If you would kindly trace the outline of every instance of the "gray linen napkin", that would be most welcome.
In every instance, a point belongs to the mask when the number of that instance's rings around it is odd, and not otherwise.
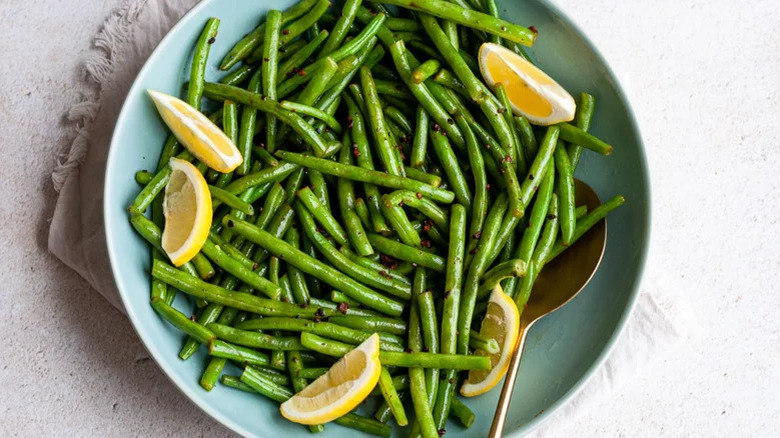
[[[114,125],[125,97],[139,69],[168,30],[195,4],[198,0],[128,0],[127,4],[107,18],[104,27],[95,38],[96,51],[85,62],[86,80],[95,84],[96,94],[71,108],[67,118],[77,127],[78,134],[68,152],[61,157],[52,177],[59,196],[51,223],[48,245],[51,252],[86,279],[97,291],[117,308],[123,310],[109,265],[103,225],[102,193],[105,162]],[[535,431],[535,435],[555,435],[562,425],[609,395],[615,386],[635,373],[640,365],[645,366],[685,336],[696,324],[678,294],[663,294],[654,288],[653,292],[643,291],[627,326],[609,358],[575,397]]]

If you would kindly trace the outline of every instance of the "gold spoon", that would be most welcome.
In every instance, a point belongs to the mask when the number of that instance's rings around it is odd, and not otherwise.
[[[606,219],[594,226],[573,245],[543,267],[536,280],[529,300],[521,315],[518,344],[512,357],[498,403],[489,435],[490,438],[497,438],[502,435],[516,379],[527,334],[533,324],[561,307],[573,299],[588,283],[599,266],[604,253],[606,242]],[[589,211],[600,205],[600,200],[591,187],[579,180],[575,180],[576,205],[587,205]]]

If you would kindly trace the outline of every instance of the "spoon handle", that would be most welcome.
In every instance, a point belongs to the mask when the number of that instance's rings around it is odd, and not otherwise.
[[[511,400],[512,395],[521,360],[523,348],[525,342],[528,325],[521,325],[518,342],[513,355],[507,372],[489,434],[489,438],[501,438]]]

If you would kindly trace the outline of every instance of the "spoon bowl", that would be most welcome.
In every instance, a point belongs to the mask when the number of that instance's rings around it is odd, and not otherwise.
[[[606,218],[595,225],[569,248],[544,266],[536,278],[530,297],[520,316],[520,332],[517,346],[513,355],[503,386],[489,435],[492,438],[501,436],[509,407],[514,386],[528,332],[533,324],[571,301],[588,283],[595,273],[602,259],[606,246]],[[601,204],[598,196],[592,188],[580,180],[575,179],[575,205],[586,205],[589,211]]]

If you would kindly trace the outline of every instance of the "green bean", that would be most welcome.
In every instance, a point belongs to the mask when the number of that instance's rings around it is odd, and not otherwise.
[[[519,259],[512,259],[498,264],[488,271],[482,276],[482,284],[479,286],[477,298],[479,299],[486,296],[503,280],[507,278],[520,277],[524,277],[526,272],[526,261]]]
[[[373,233],[369,233],[368,238],[374,248],[378,251],[386,254],[390,254],[394,257],[426,267],[438,272],[444,272],[445,268],[445,262],[444,258],[404,244],[395,241]]]
[[[412,426],[412,436],[416,435],[413,430],[421,427],[423,434],[427,435],[436,434],[436,429],[433,425],[432,411],[426,383],[425,370],[419,367],[409,368],[409,388],[412,395],[412,403],[417,418]],[[427,289],[427,274],[424,268],[415,268],[414,281],[412,289],[412,301],[409,312],[409,352],[418,353],[423,349],[423,342],[418,297]]]
[[[340,212],[348,235],[350,244],[361,256],[373,254],[373,248],[368,240],[360,217],[356,212],[354,186],[351,180],[343,178],[338,178],[337,183],[337,190],[339,201]],[[339,156],[339,163],[352,165],[350,145],[350,135],[346,133],[343,141],[344,145],[341,150]]]
[[[292,224],[294,217],[294,212],[292,208],[289,204],[282,204],[279,208],[274,216],[269,223],[265,230],[267,232],[276,238],[281,239],[283,238]],[[253,259],[255,262],[260,263],[267,259],[271,255],[266,248],[261,247],[261,249],[255,255]],[[237,215],[232,217],[238,219]]]
[[[249,65],[243,65],[232,72],[221,78],[219,82],[227,85],[231,85],[238,86],[250,77],[254,71],[256,67]]]
[[[330,296],[331,300],[337,303],[347,303],[351,307],[361,307],[360,303],[350,298],[339,291],[333,290]]]
[[[468,353],[468,345],[469,331],[474,313],[474,308],[477,298],[479,280],[487,266],[487,262],[490,257],[496,235],[507,207],[507,200],[502,194],[496,201],[492,207],[485,222],[484,231],[480,239],[479,246],[475,248],[476,254],[468,267],[468,272],[466,276],[461,294],[461,300],[458,318],[458,326],[457,351],[462,354]]]
[[[384,113],[389,126],[396,126],[400,131],[400,133],[395,133],[399,140],[402,140],[413,133],[414,128],[411,122],[402,111],[395,107],[389,105],[384,107]]]
[[[435,99],[428,86],[424,83],[417,84],[412,81],[411,76],[414,66],[409,59],[410,57],[403,42],[399,41],[390,46],[390,52],[397,70],[408,87],[420,104],[430,116],[447,134],[448,138],[460,148],[464,148],[463,136],[459,128],[453,124],[449,124],[450,115],[444,110],[439,102]]]
[[[285,260],[288,265],[292,265],[305,273],[318,278],[324,282],[339,290],[368,307],[392,316],[399,316],[404,307],[401,303],[387,298],[351,279],[343,276],[339,271],[317,260],[294,248],[285,242],[264,231],[260,230],[248,223],[227,215],[223,221],[226,225],[232,224],[237,233],[269,250],[272,254]]]
[[[520,138],[522,147],[526,161],[531,162],[536,156],[538,149],[538,144],[531,125],[525,117],[521,116],[514,117],[515,125]]]
[[[392,378],[386,366],[382,366],[378,386],[379,386],[383,397],[385,401],[388,405],[392,414],[399,426],[404,426],[408,424],[408,420],[401,400],[393,384]]]
[[[428,131],[430,124],[430,118],[427,112],[422,106],[418,106],[416,113],[415,133],[414,131],[412,149],[410,159],[411,166],[415,168],[420,168],[424,165],[427,151]]]
[[[588,207],[585,205],[584,205],[577,207],[575,210],[575,218],[578,219],[582,218],[584,216],[588,213]]]
[[[195,268],[198,274],[198,276],[204,280],[207,280],[213,277],[216,273],[213,267],[203,254],[197,253],[191,260],[192,264]]]
[[[266,166],[271,167],[276,167],[279,165],[279,161],[274,157],[262,146],[252,146],[251,149],[252,153]]]
[[[446,69],[442,69],[434,75],[432,79],[435,83],[439,84],[456,93],[460,96],[464,98],[470,98],[468,92],[463,84],[459,79]]]
[[[291,77],[299,72],[299,67],[310,58],[323,42],[328,38],[329,34],[328,30],[322,30],[309,42],[306,45],[296,52],[281,64],[278,69],[277,83],[280,83],[287,78]]]
[[[299,337],[276,337],[269,335],[235,328],[225,325],[211,322],[206,327],[210,330],[220,339],[235,344],[243,346],[261,349],[270,349],[290,351],[296,351],[305,349],[300,343]]]
[[[449,233],[451,237],[449,243],[444,289],[441,334],[441,353],[452,354],[456,353],[456,334],[459,308],[461,296],[465,243],[466,221],[466,208],[459,204],[455,204],[452,208],[450,218]]]
[[[363,198],[356,198],[354,205],[355,211],[364,227],[370,227],[371,225],[368,208]]]
[[[556,194],[560,203],[559,208],[559,220],[561,231],[561,240],[565,245],[569,245],[573,236],[576,224],[575,209],[575,199],[573,171],[566,148],[563,142],[559,140],[554,153],[554,163],[557,174],[555,189]]]
[[[341,46],[345,38],[350,27],[354,21],[357,10],[360,7],[362,0],[349,0],[345,1],[338,19],[332,28],[333,32],[321,50],[320,58],[326,56]]]
[[[550,126],[547,130],[541,145],[537,154],[530,166],[529,170],[521,186],[521,190],[522,204],[526,206],[529,204],[530,200],[537,188],[538,184],[535,179],[542,175],[541,172],[546,171],[548,163],[551,161],[556,147],[560,131],[557,126]]]
[[[439,342],[438,325],[433,297],[430,291],[426,291],[417,296],[420,321],[425,347],[425,351],[432,353],[439,353]],[[440,370],[437,368],[430,368],[425,370],[426,388],[430,405],[434,404],[438,387]]]
[[[443,229],[448,229],[449,219],[446,211],[430,200],[423,197],[419,197],[413,192],[406,190],[398,190],[384,196],[383,199],[387,207],[404,205],[418,210],[424,215],[429,218],[439,227]]]
[[[287,269],[294,301],[300,305],[308,306],[310,302],[310,293],[307,286],[306,279],[302,272],[294,266],[288,264]],[[285,234],[285,241],[291,246],[296,249],[298,249],[300,245],[300,236],[296,226],[291,226]]]
[[[130,213],[130,220],[131,224],[138,233],[157,250],[164,254],[164,251],[161,245],[162,233],[155,223],[139,213],[135,212]],[[179,267],[192,276],[199,276],[197,271],[191,262],[188,262]]]
[[[430,77],[436,74],[441,68],[441,63],[437,60],[431,59],[424,62],[419,66],[412,71],[411,78],[413,82],[418,84],[426,81]]]
[[[248,293],[231,291],[205,282],[182,272],[162,261],[154,260],[152,275],[156,278],[194,297],[203,299],[207,301],[221,304],[261,315],[299,316],[309,318],[313,318],[315,314],[328,316],[334,313],[329,309],[311,308],[303,309],[295,305],[257,297]]]
[[[140,171],[136,172],[135,177],[136,182],[141,185],[145,185],[149,183],[155,175],[147,171],[141,170],[143,171]]]
[[[298,371],[297,376],[302,378],[309,379],[316,379],[325,374],[330,370],[327,368],[303,368]]]
[[[574,125],[578,128],[585,132],[589,130],[592,120],[595,104],[595,97],[585,92],[581,93],[580,103],[575,114]],[[573,143],[568,145],[568,154],[573,172],[578,165],[582,150],[582,147]]]
[[[471,427],[475,419],[475,415],[473,411],[466,406],[458,397],[453,397],[451,404],[451,410],[452,412],[463,426],[467,428]]]
[[[329,160],[286,151],[277,151],[277,156],[292,163],[315,169],[327,174],[389,188],[409,190],[420,193],[436,201],[444,203],[451,203],[455,197],[453,193],[412,179],[388,174],[381,172],[333,162]]]
[[[228,192],[218,187],[209,185],[208,188],[210,193],[213,198],[218,199],[228,206],[249,215],[254,215],[254,210],[252,206],[231,193]]]
[[[488,357],[473,356],[454,354],[410,353],[387,351],[380,351],[379,359],[383,365],[410,368],[451,368],[459,370],[484,369],[490,369],[490,362]],[[354,346],[326,339],[309,332],[302,332],[301,341],[303,345],[311,350],[330,356],[341,357],[352,350]]]
[[[380,313],[365,309],[361,308],[347,308],[344,306],[339,307],[340,302],[338,304],[334,302],[318,298],[312,297],[311,300],[311,304],[315,306],[333,310],[337,310],[339,312],[344,315],[370,317],[379,316]]]
[[[503,83],[497,83],[494,90],[504,110],[503,115],[510,130],[513,136],[515,147],[506,151],[516,165],[515,167],[520,174],[524,174],[527,169],[527,165],[524,152],[522,151],[521,140],[514,126],[513,110]],[[495,0],[487,0],[490,1],[495,2]]]
[[[347,256],[351,260],[356,263],[367,268],[374,270],[383,276],[391,278],[408,286],[412,284],[406,276],[397,272],[394,268],[390,267],[390,268],[377,261],[375,261],[367,257],[362,257],[354,253],[345,247],[341,247],[340,252]]]
[[[424,172],[418,168],[406,166],[405,169],[408,177],[427,184],[431,185],[435,187],[439,187],[442,183],[442,179],[440,176],[433,174]]]
[[[292,112],[283,109],[277,103],[270,99],[265,99],[258,94],[235,87],[221,84],[211,83],[206,83],[204,87],[204,95],[210,98],[221,100],[229,99],[241,104],[250,106],[273,116],[291,127],[315,152],[319,156],[325,155],[328,150],[328,146],[325,141],[303,118]],[[266,149],[272,150],[266,141]]]
[[[572,245],[592,227],[602,219],[606,217],[607,214],[621,205],[625,202],[625,198],[621,195],[617,195],[594,209],[578,220],[572,239],[569,245]],[[548,262],[559,255],[569,247],[558,241],[554,245],[545,259],[545,262]]]
[[[388,200],[388,195],[384,195],[381,204],[383,213],[395,231],[402,243],[411,247],[418,248],[422,248],[422,242],[418,233],[414,228],[408,218],[403,208],[399,204]]]
[[[402,336],[407,334],[407,326],[406,322],[394,318],[378,317],[337,316],[329,318],[328,322],[343,326],[370,332],[382,332]]]
[[[203,92],[203,87],[205,79],[205,71],[211,45],[216,37],[220,22],[218,18],[210,18],[207,22],[197,41],[190,71],[190,77],[187,92],[187,103],[199,111]]]
[[[282,204],[284,203],[286,194],[284,188],[277,182],[273,184],[273,185],[266,196],[263,206],[254,225],[262,229],[265,229]]]
[[[276,330],[311,333],[321,336],[347,343],[351,345],[358,345],[370,337],[372,332],[363,331],[327,322],[319,322],[293,318],[276,318],[267,317],[247,320],[235,326],[243,330]],[[396,351],[403,351],[403,343],[401,339],[395,336],[385,333],[379,333],[380,345],[383,350]]]
[[[249,173],[251,164],[251,152],[254,135],[257,116],[257,109],[250,106],[243,106],[241,114],[241,119],[238,134],[238,142],[236,145],[243,158],[242,163],[235,169],[235,174],[242,176]],[[249,92],[258,93],[262,90],[261,85],[261,81],[263,73],[261,69],[255,71],[250,80],[247,88]]]
[[[499,345],[495,339],[484,336],[480,334],[471,328],[470,332],[469,343],[470,348],[477,350],[482,350],[490,354],[494,354],[499,353],[500,349]]]
[[[222,70],[228,70],[237,63],[250,55],[254,49],[262,44],[264,39],[266,22],[265,24],[265,18],[254,30],[239,41],[228,53],[223,59],[219,67]],[[303,15],[310,10],[318,0],[302,0],[283,12],[282,17],[285,23],[295,19]]]
[[[289,36],[289,27],[285,36],[280,35],[282,23],[282,13],[277,10],[270,10],[267,15],[263,49],[263,55],[261,67],[262,75],[262,86],[263,98],[272,101],[277,100],[277,89],[276,89],[278,69],[278,50],[280,46],[290,41]],[[269,152],[273,152],[276,148],[276,137],[278,130],[277,119],[274,114],[266,112],[266,136],[265,147]],[[291,29],[295,24],[290,26]]]
[[[402,399],[404,398],[402,391],[409,388],[409,376],[406,374],[400,374],[392,377],[392,384],[396,391],[398,391]],[[381,395],[381,389],[377,386],[371,391],[370,396],[374,396]]]
[[[533,265],[533,269],[524,277],[519,289],[514,298],[518,308],[523,310],[530,296],[536,277],[543,268],[546,259],[554,244],[558,229],[558,200],[557,195],[553,194],[550,201],[547,216],[543,230],[532,257],[529,265]]]
[[[472,201],[472,196],[467,183],[463,172],[458,164],[458,160],[450,145],[448,138],[442,132],[434,130],[431,134],[432,144],[447,177],[447,180],[451,186],[456,198],[457,202],[469,209]]]
[[[208,341],[209,353],[212,356],[231,360],[242,364],[251,365],[269,365],[269,356],[255,350],[243,347],[215,339]]]
[[[536,38],[536,34],[527,28],[493,17],[489,15],[447,2],[439,0],[387,0],[386,3],[422,12],[474,29],[486,32],[524,45],[531,46]]]
[[[224,189],[228,192],[237,195],[250,189],[256,187],[269,183],[279,182],[301,167],[297,165],[289,163],[281,163],[276,167],[268,167],[235,180],[229,184]]]
[[[297,192],[303,184],[306,169],[298,167],[300,168],[294,172],[286,179],[284,188],[285,192],[285,197],[284,199],[286,203],[291,204],[293,203],[296,197]]]
[[[414,96],[409,91],[407,87],[403,83],[389,80],[375,79],[375,83],[378,94],[382,95],[384,98],[389,97],[393,97],[405,100],[414,100]]]
[[[380,160],[389,174],[403,177],[405,174],[402,163],[399,161],[393,151],[394,146],[391,142],[374,81],[369,69],[365,66],[360,68],[360,74],[363,94],[365,98],[368,118],[373,134]]]
[[[310,188],[305,187],[297,192],[297,197],[306,208],[311,215],[339,245],[346,245],[348,241],[347,233],[327,208],[322,205]],[[314,240],[311,236],[310,239]]]
[[[314,171],[310,170],[308,173],[309,187],[316,196],[319,201],[325,208],[330,210],[331,206],[328,191],[327,183],[322,173],[315,170]]]
[[[225,100],[223,106],[223,130],[226,135],[234,144],[238,144],[238,105],[234,102],[229,100]],[[219,175],[214,185],[221,189],[228,185],[233,178],[234,172],[219,174]]]
[[[204,327],[209,323],[215,321],[224,308],[221,304],[211,303],[205,306],[196,319],[196,323]],[[180,359],[185,360],[189,359],[198,349],[201,343],[195,337],[189,337],[180,351],[179,356]]]
[[[527,228],[524,230],[520,244],[515,253],[515,258],[524,260],[528,263],[531,259],[535,247],[544,224],[553,190],[555,173],[552,163],[550,163],[544,174],[530,215],[527,224]]]
[[[613,149],[612,146],[588,133],[582,129],[568,123],[560,123],[557,125],[560,129],[560,138],[565,141],[579,145],[581,147],[589,149],[604,155],[610,155]]]
[[[359,265],[353,262],[330,244],[330,242],[316,230],[316,225],[312,217],[306,209],[298,205],[297,210],[299,219],[307,235],[317,248],[322,255],[337,269],[351,278],[368,286],[382,290],[400,298],[408,299],[410,295],[409,287],[402,283],[389,278],[385,277],[374,271]]]
[[[371,170],[375,170],[366,132],[363,116],[354,99],[348,97],[345,99],[348,108],[351,126],[350,132],[357,160],[358,166]],[[389,231],[386,221],[381,212],[380,199],[380,194],[377,186],[373,184],[364,184],[366,195],[368,198],[368,207],[371,223],[365,226],[371,226],[375,232],[385,233]]]
[[[334,117],[317,108],[302,104],[285,100],[285,101],[280,102],[280,106],[284,109],[300,114],[306,115],[321,120],[327,124],[329,128],[333,129],[335,132],[340,134],[342,131],[342,127]]]
[[[154,297],[151,301],[151,305],[160,316],[172,325],[186,334],[192,337],[200,343],[207,343],[215,339],[215,335],[209,330],[167,304],[162,300]]]

